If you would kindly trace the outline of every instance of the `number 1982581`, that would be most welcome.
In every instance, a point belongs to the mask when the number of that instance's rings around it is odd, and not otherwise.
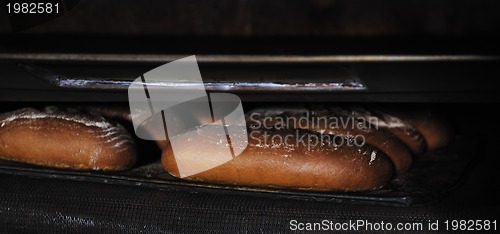
[[[6,3],[7,11],[10,15],[11,13],[18,14],[49,14],[54,13],[58,14],[59,12],[59,3],[54,3],[56,4],[50,3],[8,3],[7,5]]]
[[[459,230],[464,231],[468,230],[475,231],[496,231],[497,229],[497,221],[495,220],[446,220],[444,222],[446,230],[451,230],[455,231]]]

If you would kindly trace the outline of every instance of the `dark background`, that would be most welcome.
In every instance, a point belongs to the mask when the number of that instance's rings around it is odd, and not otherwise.
[[[464,55],[499,56],[500,2],[493,0],[375,0],[371,1],[351,0],[274,0],[214,0],[210,1],[172,0],[135,1],[131,0],[80,0],[73,8],[65,11],[63,15],[24,30],[15,31],[2,3],[0,14],[0,111],[5,111],[22,106],[58,102],[126,102],[126,93],[85,90],[66,90],[56,88],[19,68],[20,61],[11,58],[16,55],[31,54],[125,54],[132,56],[145,54],[174,55],[194,54],[199,55],[221,54],[242,55],[256,54],[265,55],[411,55]],[[498,219],[500,215],[498,155],[499,129],[494,112],[500,101],[498,89],[498,58],[489,61],[400,64],[389,61],[368,64],[363,71],[374,90],[363,94],[336,94],[317,98],[329,102],[398,103],[433,107],[445,113],[457,132],[473,138],[481,144],[462,184],[443,200],[424,207],[390,207],[374,205],[302,201],[222,194],[169,191],[124,186],[0,174],[0,232],[131,232],[205,232],[210,230],[229,233],[244,232],[254,233],[287,231],[289,219],[304,221],[364,219],[375,221],[408,222],[425,219]],[[72,74],[93,74],[88,64],[111,69],[139,66],[149,67],[155,64],[126,64],[56,61],[58,67],[74,67]],[[42,65],[55,67],[53,63],[37,61]]]
[[[151,0],[139,3],[133,0],[105,0],[95,1],[89,0],[69,1],[65,0],[66,5],[72,6],[76,2],[76,6],[61,17],[50,22],[27,30],[22,33],[53,33],[142,35],[187,35],[246,36],[273,36],[277,35],[296,36],[378,36],[414,35],[459,36],[477,34],[490,34],[498,30],[500,18],[498,12],[499,2],[494,0],[398,0],[374,0],[370,1],[354,0],[276,0],[272,1],[260,0],[204,0],[200,1],[190,0]],[[10,32],[6,26],[0,28],[0,32]]]
[[[143,3],[131,0],[88,0],[72,1],[65,0],[65,4],[71,7],[62,15],[46,22],[35,20],[37,26],[13,33],[4,5],[0,9],[0,25],[1,51],[32,51],[67,52],[78,51],[91,52],[95,51],[121,53],[129,52],[146,53],[211,53],[230,54],[234,53],[293,54],[368,54],[372,53],[393,54],[458,53],[489,53],[498,52],[497,45],[500,22],[500,2],[493,0],[376,0],[372,1],[350,0],[255,0],[251,1],[243,0],[151,0]]]

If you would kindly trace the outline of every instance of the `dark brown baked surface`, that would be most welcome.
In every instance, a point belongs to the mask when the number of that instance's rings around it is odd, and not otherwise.
[[[369,144],[379,149],[392,159],[396,172],[399,174],[403,173],[410,168],[412,161],[412,155],[407,146],[387,128],[383,128],[376,126],[367,126],[362,122],[357,120],[359,116],[345,109],[337,107],[333,108],[329,107],[320,108],[316,107],[310,108],[303,107],[301,108],[267,108],[252,110],[246,114],[248,123],[267,124],[269,127],[274,126],[279,126],[281,122],[286,122],[286,128],[300,128],[307,129],[319,132],[348,137],[351,136],[363,136],[365,143]],[[365,125],[358,128],[359,124]]]
[[[441,148],[447,146],[452,141],[453,137],[453,130],[449,123],[444,119],[444,117],[429,109],[421,108],[410,108],[400,109],[390,108],[379,108],[379,113],[384,113],[388,115],[394,116],[408,123],[414,127],[422,135],[426,142],[427,150],[433,150]]]

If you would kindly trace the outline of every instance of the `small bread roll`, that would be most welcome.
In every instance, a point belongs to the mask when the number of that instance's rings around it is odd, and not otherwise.
[[[339,145],[335,146],[331,141],[319,133],[301,129],[250,129],[248,131],[249,136],[248,146],[242,153],[226,163],[196,174],[183,178],[189,180],[246,186],[289,188],[307,190],[350,191],[363,191],[377,189],[387,184],[393,174],[393,165],[390,159],[382,152],[367,144],[360,147],[355,146]],[[162,163],[167,172],[178,177],[179,173],[171,145],[163,151]],[[199,147],[208,151],[217,145],[216,139],[202,136],[204,140],[193,146],[191,141],[186,140],[184,148]],[[200,164],[209,163],[214,160],[214,155],[203,155],[198,154],[189,156],[198,160],[193,164]],[[302,144],[295,144],[302,139],[321,139],[319,141]]]
[[[73,111],[63,112],[51,107],[42,112],[31,108],[25,108],[0,115],[0,159],[15,161],[51,167],[81,170],[96,170],[111,171],[128,169],[135,163],[136,159],[135,149],[132,137],[121,125],[109,122],[99,116],[84,115]]]

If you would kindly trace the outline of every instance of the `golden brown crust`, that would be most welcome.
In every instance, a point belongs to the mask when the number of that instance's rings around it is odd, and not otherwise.
[[[79,113],[64,113],[52,108],[46,110],[42,112],[29,108],[26,108],[0,115],[0,159],[29,163],[44,166],[82,170],[102,170],[106,171],[123,170],[131,167],[136,162],[135,148],[132,138],[121,125],[108,122],[101,117],[83,115]]]
[[[76,109],[81,110],[87,113],[92,113],[100,115],[108,119],[114,120],[116,119],[123,120],[127,121],[131,123],[132,119],[129,107],[118,106],[104,105],[106,106],[99,105],[101,106],[80,106]],[[149,135],[153,136],[160,135],[164,136],[166,130],[162,129],[159,129],[155,126],[146,125],[144,125],[145,130],[149,132]],[[169,141],[168,139],[164,140],[157,140],[155,141],[158,147],[162,150],[168,145]]]
[[[350,147],[346,145],[341,145],[336,147],[318,133],[306,130],[274,129],[249,129],[249,143],[246,149],[238,156],[224,164],[208,170],[185,178],[189,180],[212,182],[245,186],[274,187],[313,190],[348,191],[361,191],[377,189],[388,183],[393,173],[393,166],[389,158],[382,152],[367,144],[361,147]],[[175,176],[179,176],[172,148],[168,146],[164,151],[162,157],[162,164],[169,173]],[[297,140],[297,136],[302,137],[316,136],[325,141],[320,144],[306,146],[294,144]],[[271,142],[272,137],[278,135],[283,139],[288,136],[289,145],[282,142]],[[214,143],[204,142],[203,144],[196,147],[213,147]],[[210,160],[210,155],[206,155],[206,160]],[[193,147],[186,142],[186,147]]]

